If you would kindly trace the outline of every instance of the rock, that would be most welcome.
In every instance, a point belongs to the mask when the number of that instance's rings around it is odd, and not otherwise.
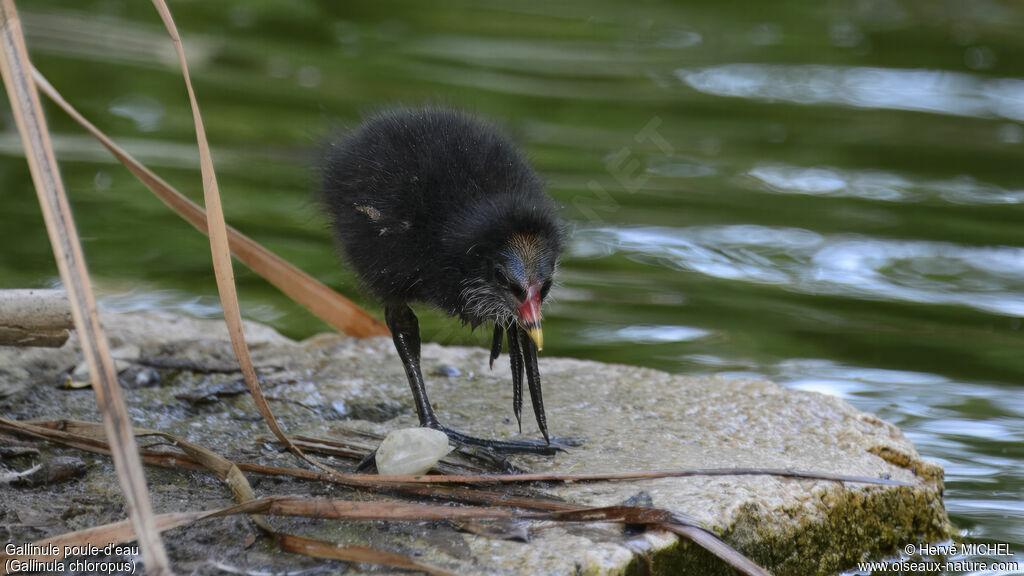
[[[942,501],[942,468],[922,459],[899,429],[834,397],[783,388],[771,382],[674,375],[644,368],[544,357],[540,361],[549,426],[554,437],[579,437],[585,444],[551,458],[518,457],[513,462],[535,472],[610,472],[636,470],[739,467],[783,468],[901,480],[913,486],[875,486],[764,476],[723,476],[552,485],[543,489],[571,502],[593,506],[616,505],[642,493],[656,506],[688,514],[777,576],[835,574],[862,559],[896,554],[904,544],[945,540],[952,533]],[[459,574],[630,574],[639,572],[710,575],[733,573],[718,560],[689,542],[659,530],[626,531],[619,525],[528,523],[529,542],[489,538],[480,525],[465,533],[443,523],[353,523],[306,520],[303,525],[323,538],[417,554],[419,559]],[[245,324],[255,363],[281,367],[271,406],[288,434],[327,437],[333,424],[319,415],[368,402],[402,408],[385,421],[350,420],[345,424],[381,434],[417,425],[403,368],[388,338],[362,340],[323,334],[297,344],[261,325]],[[156,386],[123,391],[134,425],[176,434],[230,458],[280,466],[305,466],[290,455],[258,439],[270,435],[247,394],[227,396],[199,410],[174,399],[211,378],[237,381],[237,374],[194,374],[176,370]],[[450,366],[462,372],[461,378],[429,377],[426,385],[441,423],[476,436],[496,438],[540,437],[532,416],[524,416],[522,436],[511,416],[512,388],[506,361],[488,371],[488,351],[482,348],[426,346],[421,351],[425,364]],[[221,322],[151,315],[120,316],[104,314],[101,319],[113,339],[138,346],[148,359],[163,349],[186,350],[198,361],[217,356],[230,348]],[[202,558],[244,559],[255,552],[236,545],[252,533],[243,519],[210,521],[164,535],[179,571],[201,570]],[[0,399],[0,413],[15,419],[99,419],[92,392],[41,386]],[[203,473],[147,468],[155,510],[164,511],[200,510],[227,498],[217,481],[194,482]],[[0,500],[0,518],[33,506],[57,518],[86,485],[90,493],[119,495],[116,477],[110,464],[90,467],[82,481],[50,486],[43,500],[26,490]],[[0,391],[18,368],[38,376],[65,372],[78,361],[75,335],[60,349],[0,349]],[[251,476],[261,494],[296,493],[310,487]],[[269,552],[258,561],[265,570],[293,570],[295,556]],[[377,495],[333,492],[334,497],[381,498]],[[375,569],[352,564],[349,574],[373,573]],[[14,528],[10,539],[21,541],[33,537]]]
[[[387,435],[376,451],[375,462],[380,475],[419,475],[427,473],[443,457],[451,451],[447,436],[442,432],[428,428],[419,427],[394,430]]]
[[[457,368],[453,366],[447,365],[441,365],[436,368],[431,375],[452,378],[457,377],[461,375],[461,371]]]
[[[132,365],[118,375],[122,386],[130,388],[140,388],[160,385],[160,377],[159,372],[155,369],[150,367],[137,365]]]
[[[87,465],[80,459],[69,456],[58,456],[41,463],[11,479],[10,484],[16,486],[36,487],[68,481],[83,476],[87,469]]]
[[[125,345],[113,349],[109,352],[114,361],[115,370],[120,374],[133,366],[132,361],[140,357],[140,348],[135,345]],[[88,363],[84,360],[77,364],[71,372],[69,386],[73,388],[80,388],[91,385]]]

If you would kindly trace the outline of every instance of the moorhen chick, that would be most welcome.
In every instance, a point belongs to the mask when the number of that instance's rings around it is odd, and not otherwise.
[[[550,442],[543,404],[537,353],[542,346],[541,305],[550,290],[561,247],[561,228],[555,205],[517,147],[495,127],[456,110],[440,108],[410,109],[387,110],[367,119],[359,129],[338,136],[330,145],[323,171],[321,198],[331,217],[335,235],[347,260],[365,287],[384,304],[386,321],[411,386],[420,425],[445,432],[454,443],[485,447],[499,453],[553,454],[558,448]],[[524,366],[535,417],[545,442],[530,440],[503,441],[474,438],[441,425],[428,400],[420,365],[420,336],[418,320],[409,303],[428,303],[474,328],[485,322],[495,323],[490,358],[492,367],[507,338],[512,371],[514,412],[521,428],[522,386]]]

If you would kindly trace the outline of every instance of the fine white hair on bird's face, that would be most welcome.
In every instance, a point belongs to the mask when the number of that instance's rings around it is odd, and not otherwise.
[[[513,311],[510,307],[507,296],[484,278],[468,278],[462,282],[462,288],[460,298],[463,305],[461,316],[472,322],[478,322],[486,320],[492,320],[504,326],[510,326],[514,320]]]

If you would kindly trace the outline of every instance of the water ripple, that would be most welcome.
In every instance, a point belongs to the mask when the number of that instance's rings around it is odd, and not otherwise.
[[[909,202],[922,200],[931,197],[937,197],[955,204],[970,205],[1018,204],[1024,203],[1024,190],[1008,190],[996,185],[980,182],[966,175],[950,179],[916,181],[910,178],[889,172],[874,170],[845,170],[834,167],[805,167],[774,163],[757,165],[746,173],[762,183],[769,191],[782,194],[800,194],[820,196],[853,197],[874,200]]]
[[[688,86],[703,93],[773,102],[778,101],[802,104],[832,104],[863,108],[902,110],[985,118],[999,117],[1014,120],[1024,120],[1024,80],[1004,78],[986,78],[974,75],[940,70],[826,66],[820,65],[778,65],[737,63],[698,69],[680,69],[675,71],[676,76]]]
[[[857,235],[823,236],[809,230],[746,225],[683,228],[645,227],[626,228],[606,227],[577,230],[571,249],[576,255],[621,253],[639,262],[695,272],[716,278],[782,286],[798,292],[814,294],[829,293],[859,298],[946,305],[958,305],[1007,316],[1024,316],[1024,248],[1004,246],[974,247],[935,241],[880,239]]]
[[[660,343],[682,342],[697,340],[710,335],[710,331],[694,327],[670,325],[635,325],[622,328],[595,328],[584,331],[584,336],[593,341],[600,342]]]
[[[136,288],[127,292],[115,292],[107,293],[101,290],[97,305],[104,310],[121,314],[158,312],[176,314],[206,319],[223,317],[219,297],[211,295],[192,295],[176,290],[148,290],[144,288]],[[267,323],[277,320],[283,315],[281,311],[270,305],[244,305],[245,318]],[[54,287],[60,287],[60,283],[55,283]]]
[[[117,97],[111,104],[109,110],[111,114],[132,120],[135,124],[137,130],[145,132],[153,132],[159,129],[161,120],[165,114],[164,109],[160,102],[153,98],[142,94],[128,94]]]

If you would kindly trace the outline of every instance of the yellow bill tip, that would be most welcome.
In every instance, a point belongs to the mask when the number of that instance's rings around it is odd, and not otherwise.
[[[534,327],[530,327],[527,331],[528,334],[535,343],[538,350],[542,350],[543,346],[543,334],[541,329],[538,325]]]

